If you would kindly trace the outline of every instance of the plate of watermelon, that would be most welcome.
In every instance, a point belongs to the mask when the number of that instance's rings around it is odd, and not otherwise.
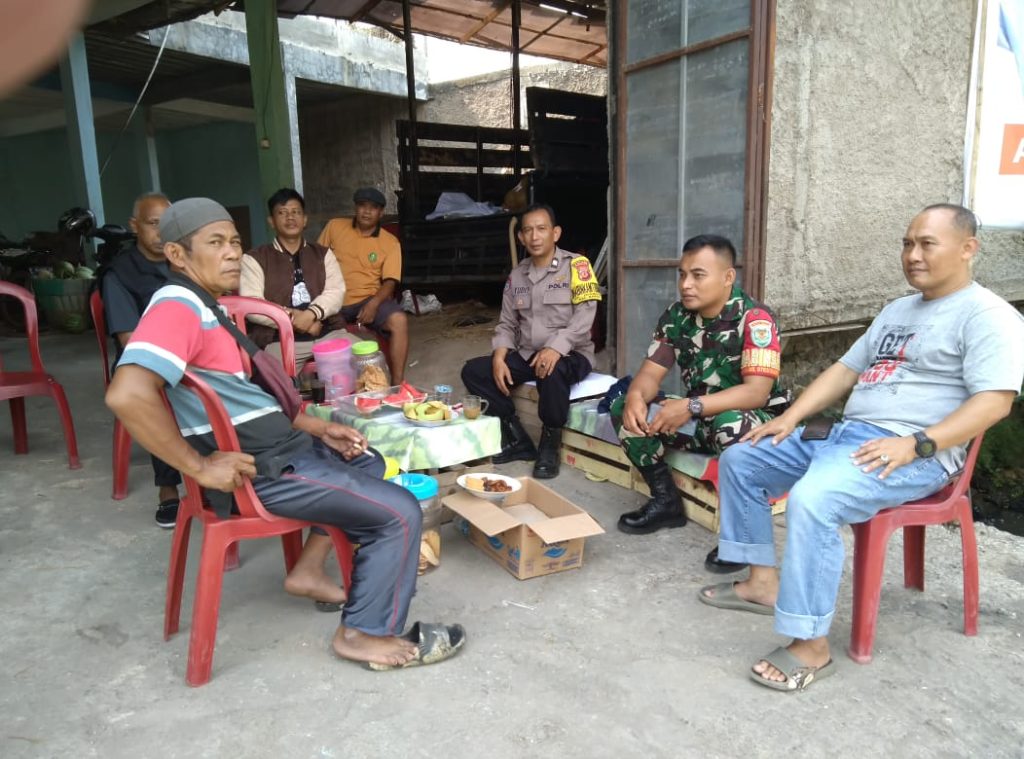
[[[389,388],[388,394],[380,400],[384,406],[400,410],[408,403],[416,403],[424,401],[427,395],[426,391],[420,390],[408,383],[403,382],[400,386],[396,386]]]

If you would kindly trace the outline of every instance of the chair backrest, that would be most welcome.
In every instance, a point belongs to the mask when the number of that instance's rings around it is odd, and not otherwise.
[[[111,375],[109,356],[109,347],[105,318],[104,306],[100,292],[97,288],[90,296],[89,307],[100,351],[103,367],[104,382],[105,386],[109,386]]]
[[[35,298],[32,292],[18,285],[5,281],[0,280],[0,297],[8,296],[16,298],[21,302],[24,313],[26,327],[25,331],[28,342],[30,355],[33,371],[39,373],[45,373],[39,348],[38,317]]]
[[[186,369],[180,384],[196,395],[202,403],[212,429],[217,449],[223,452],[240,452],[241,450],[236,432],[227,411],[215,391],[204,381],[191,371]],[[243,478],[243,484],[234,491],[235,502],[241,516],[252,518],[258,517],[270,521],[277,518],[266,511],[255,492],[250,478]],[[197,495],[201,492],[198,484],[190,476],[184,475],[189,492]],[[165,405],[174,413],[172,406],[164,394]]]
[[[231,295],[219,298],[218,302],[224,306],[240,331],[247,334],[246,318],[251,315],[258,315],[271,319],[275,324],[280,342],[282,363],[287,374],[292,377],[296,376],[296,367],[293,329],[288,313],[278,305],[266,300],[243,296]],[[251,371],[249,356],[242,352],[243,363],[247,371]]]
[[[976,436],[968,445],[967,454],[963,467],[956,477],[956,480],[950,483],[951,491],[950,496],[960,497],[965,494],[969,489],[975,466],[984,438],[985,432],[983,431]]]

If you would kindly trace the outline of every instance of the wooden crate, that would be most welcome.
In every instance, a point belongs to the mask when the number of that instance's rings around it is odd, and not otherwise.
[[[542,427],[537,412],[539,394],[535,386],[522,384],[512,388],[511,395],[517,415],[521,421],[525,430],[529,434],[535,445],[539,443]]]
[[[571,430],[564,430],[561,457],[563,463],[623,487],[632,489],[649,497],[651,492],[638,470],[631,464],[620,446]],[[697,479],[673,469],[673,478],[681,494],[688,518],[716,534],[719,530],[719,498],[715,487],[709,482]],[[772,504],[772,515],[784,514],[786,502],[784,498]]]
[[[673,469],[673,478],[682,495],[688,518],[693,520],[715,533],[719,532],[719,498],[717,490],[710,482],[696,479]],[[651,491],[638,471],[633,469],[633,489],[649,497]],[[785,512],[786,498],[784,497],[772,503],[771,515],[778,515]]]
[[[709,530],[717,533],[719,529],[719,506],[718,495],[715,489],[709,482],[696,479],[678,471],[672,470],[673,478],[681,494],[686,511],[687,517]],[[646,496],[650,497],[650,489],[638,471],[634,468],[633,473],[632,488]]]
[[[567,429],[563,431],[561,454],[561,462],[624,488],[632,488],[632,467],[621,448],[605,441]]]

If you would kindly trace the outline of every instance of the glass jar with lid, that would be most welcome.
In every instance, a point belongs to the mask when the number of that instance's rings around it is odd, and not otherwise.
[[[390,372],[385,359],[376,341],[367,340],[354,343],[351,349],[353,372],[355,376],[355,392],[376,391],[387,390],[391,384]]]

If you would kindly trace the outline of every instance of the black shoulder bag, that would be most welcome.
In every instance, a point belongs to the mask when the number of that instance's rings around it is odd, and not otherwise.
[[[173,272],[168,281],[184,287],[197,295],[251,359],[251,380],[262,389],[275,398],[290,421],[294,420],[300,412],[302,401],[296,386],[296,380],[286,373],[281,362],[258,347],[248,336],[241,332],[231,319],[224,313],[220,305],[211,295],[186,277]]]

